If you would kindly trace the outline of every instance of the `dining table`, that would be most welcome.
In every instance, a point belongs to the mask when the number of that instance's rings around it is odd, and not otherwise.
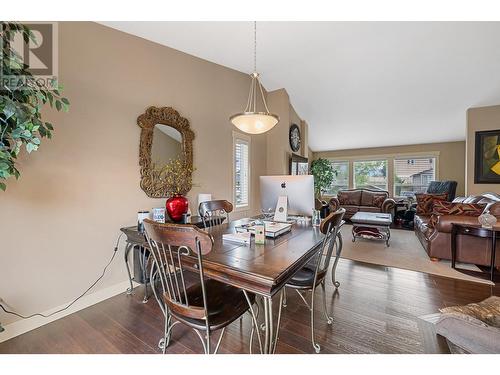
[[[273,313],[273,297],[280,295],[280,304],[283,296],[280,292],[297,271],[306,265],[317,254],[325,236],[320,232],[319,227],[311,225],[311,221],[293,223],[290,231],[275,238],[266,237],[264,244],[255,244],[253,237],[249,244],[242,244],[222,239],[224,233],[236,233],[236,229],[256,219],[254,218],[245,218],[205,229],[212,235],[214,243],[211,252],[203,256],[203,271],[205,276],[218,281],[241,289],[248,293],[253,293],[261,298],[263,306],[264,321],[261,325],[263,330],[264,338],[261,349],[263,354],[271,354],[275,352],[279,335],[280,313],[275,320]],[[194,255],[187,257],[182,264],[192,271],[197,271],[197,257]],[[336,256],[332,270],[333,274],[341,251],[341,237],[339,237],[340,246],[337,246]],[[163,302],[156,291],[155,296],[161,308]],[[151,279],[154,279],[154,270],[151,268]],[[334,279],[335,285],[339,284]]]

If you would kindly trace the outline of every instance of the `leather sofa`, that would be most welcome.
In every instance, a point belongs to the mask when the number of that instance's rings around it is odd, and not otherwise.
[[[381,190],[359,189],[351,189],[349,190],[342,190],[338,192],[337,197],[331,198],[329,203],[331,213],[341,208],[347,209],[344,218],[349,219],[357,212],[393,213],[394,215],[395,201],[389,197],[389,192]]]
[[[479,225],[477,217],[452,215],[437,215],[434,219],[434,225],[430,225],[431,215],[416,215],[414,228],[416,235],[427,253],[431,259],[446,259],[451,260],[451,231],[452,223],[459,223]],[[487,239],[470,236],[459,236],[457,238],[457,261],[460,262],[489,266],[491,257],[491,241]],[[500,223],[500,195],[495,193],[486,193],[482,195],[455,198],[452,203],[469,203],[486,204],[485,208],[489,209],[490,213],[498,218]],[[497,241],[496,252],[500,255],[500,241]],[[500,267],[500,256],[496,256],[495,264]]]

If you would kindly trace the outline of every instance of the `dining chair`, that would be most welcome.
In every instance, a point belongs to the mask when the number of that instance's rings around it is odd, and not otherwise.
[[[215,331],[222,330],[213,353],[217,353],[227,326],[242,316],[255,301],[255,295],[244,291],[240,289],[205,277],[203,265],[203,258],[212,251],[213,239],[210,234],[192,225],[165,224],[146,219],[144,221],[145,233],[151,252],[161,295],[164,303],[163,311],[165,316],[164,336],[162,349],[164,354],[170,340],[173,327],[180,323],[192,328],[202,343],[205,354],[211,354],[211,336]],[[252,322],[252,328],[258,326],[254,315]],[[197,276],[189,284],[190,274]]]
[[[315,292],[318,285],[322,287],[324,314],[328,324],[332,324],[333,318],[328,315],[326,300],[326,296],[325,285],[328,268],[333,252],[333,248],[340,245],[336,240],[338,232],[343,223],[343,217],[345,213],[345,209],[341,208],[329,214],[326,218],[321,221],[319,229],[324,235],[323,241],[316,254],[308,264],[295,273],[285,286],[285,288],[290,288],[295,290],[302,300],[310,310],[311,328],[311,336],[312,344],[316,352],[319,353],[321,349],[315,340],[314,325],[314,314]],[[311,302],[309,304],[302,292],[311,291]],[[287,307],[285,302],[280,305],[280,314],[282,307]]]
[[[229,223],[229,213],[233,211],[233,204],[226,200],[212,200],[200,203],[199,208],[199,214],[202,219],[205,228],[217,226],[221,225],[225,220]]]

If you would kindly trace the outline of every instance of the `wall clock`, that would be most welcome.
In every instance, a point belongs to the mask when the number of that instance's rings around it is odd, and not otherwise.
[[[293,124],[290,126],[289,135],[289,141],[291,148],[294,152],[298,152],[300,150],[301,140],[300,130],[298,126],[299,125]]]

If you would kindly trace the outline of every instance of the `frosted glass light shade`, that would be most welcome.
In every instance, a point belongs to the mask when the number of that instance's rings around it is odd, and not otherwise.
[[[244,113],[237,114],[231,117],[230,120],[237,128],[246,133],[251,134],[259,134],[267,132],[271,129],[277,124],[279,120],[278,116],[270,113],[260,112],[242,112]]]

